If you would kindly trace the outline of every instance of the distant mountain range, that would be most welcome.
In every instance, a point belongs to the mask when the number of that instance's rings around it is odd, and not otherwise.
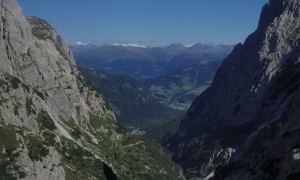
[[[122,75],[129,76],[140,82],[152,95],[156,100],[168,106],[176,109],[185,110],[191,105],[192,101],[208,87],[214,76],[224,57],[229,54],[233,47],[232,45],[207,45],[198,43],[188,47],[181,44],[173,44],[163,47],[139,47],[135,45],[104,45],[100,46],[91,44],[87,45],[77,45],[71,46],[77,64],[81,66],[93,68],[94,70],[108,73],[112,75]]]
[[[102,70],[111,74],[126,75],[133,77],[137,80],[144,80],[158,76],[177,69],[202,62],[221,61],[227,56],[232,49],[234,45],[207,45],[198,43],[193,45],[194,46],[187,47],[181,44],[174,44],[163,47],[141,47],[117,45],[104,45],[100,46],[96,45],[75,45],[71,46],[77,64],[91,67]]]

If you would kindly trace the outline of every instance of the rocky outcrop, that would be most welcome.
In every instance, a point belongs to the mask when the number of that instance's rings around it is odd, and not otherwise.
[[[299,172],[299,168],[295,168],[294,163],[300,163],[288,159],[286,155],[294,153],[292,146],[297,147],[297,142],[291,143],[292,137],[297,136],[296,130],[299,124],[295,119],[293,123],[294,127],[288,126],[288,116],[295,113],[289,111],[295,100],[299,83],[299,71],[300,7],[300,2],[292,0],[271,0],[263,8],[260,21],[257,30],[247,38],[244,44],[237,45],[232,52],[224,61],[222,66],[218,71],[210,88],[201,95],[193,104],[188,111],[185,118],[181,123],[179,132],[165,144],[173,153],[174,159],[182,165],[188,175],[204,177],[214,171],[217,166],[228,164],[236,169],[243,164],[243,171],[259,166],[263,169],[264,163],[271,163],[268,169],[254,177],[259,178],[266,177],[278,168],[285,166],[275,177],[286,177],[294,171]],[[240,162],[252,156],[257,158],[257,164],[250,163],[252,166]],[[291,132],[296,133],[286,141],[279,141],[284,132]],[[235,149],[229,156],[219,156],[229,149]],[[259,151],[263,151],[268,157],[261,157]],[[230,173],[225,173],[221,178],[226,178]],[[273,150],[283,148],[285,152]],[[246,172],[238,171],[237,174],[243,174]],[[275,151],[271,154],[267,149]],[[269,161],[276,158],[274,163]],[[283,170],[291,168],[288,172]],[[221,170],[217,172],[226,172]]]
[[[165,159],[167,163],[157,162],[147,143],[142,141],[136,146],[124,147],[136,143],[138,138],[127,134],[116,124],[114,114],[89,82],[77,70],[71,51],[53,27],[45,21],[36,17],[24,17],[18,5],[15,0],[0,0],[0,115],[0,179],[14,178],[20,179],[105,179],[109,175],[130,179],[161,176],[166,179],[173,178],[183,178],[180,168],[161,152],[160,158]],[[131,162],[132,158],[139,158],[141,163]]]

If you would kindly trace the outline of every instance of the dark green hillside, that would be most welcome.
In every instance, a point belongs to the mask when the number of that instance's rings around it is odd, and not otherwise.
[[[109,104],[114,110],[117,116],[118,121],[125,126],[129,127],[139,128],[143,130],[160,125],[160,124],[176,117],[183,112],[179,111],[173,109],[163,105],[153,99],[149,92],[143,88],[140,84],[131,77],[125,76],[111,75],[91,68],[80,66],[79,68],[82,73],[90,80],[109,103]]]
[[[187,109],[191,104],[204,90],[210,86],[211,81],[212,81],[217,70],[222,62],[218,61],[219,62],[211,62],[203,63],[187,66],[154,78],[147,80],[143,81],[143,83],[147,89],[151,92],[153,97],[163,104],[171,107],[177,109]]]
[[[147,130],[146,137],[156,142],[163,144],[172,136],[176,134],[179,128],[181,120],[184,118],[183,114],[182,116],[178,116],[178,117],[162,124],[160,126],[152,128]]]

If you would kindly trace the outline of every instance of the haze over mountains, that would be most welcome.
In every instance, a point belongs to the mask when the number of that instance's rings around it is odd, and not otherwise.
[[[124,75],[128,75],[140,81],[158,76],[176,69],[190,65],[194,65],[200,62],[220,61],[232,50],[233,46],[231,45],[216,45],[216,46],[200,44],[196,44],[190,47],[186,47],[181,44],[175,44],[164,47],[146,47],[144,48],[131,46],[111,45],[106,45],[100,46],[96,45],[78,46],[71,46],[77,64],[100,69],[112,74]]]
[[[71,46],[77,64],[114,75],[121,75],[130,76],[137,80],[141,86],[144,86],[147,91],[152,94],[152,97],[161,103],[172,108],[182,110],[186,110],[196,98],[199,95],[208,87],[222,61],[225,57],[232,49],[233,45],[207,45],[199,43],[188,47],[181,44],[174,44],[164,47],[140,47],[129,45],[104,45],[100,46],[96,45],[79,45]]]

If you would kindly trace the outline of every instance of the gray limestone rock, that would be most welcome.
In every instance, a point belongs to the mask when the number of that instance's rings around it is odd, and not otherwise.
[[[53,27],[45,21],[36,17],[31,17],[25,18],[15,0],[0,0],[0,53],[0,102],[1,106],[0,111],[0,122],[8,126],[12,125],[16,127],[25,128],[33,133],[42,134],[45,130],[45,122],[39,122],[47,119],[49,121],[46,128],[50,128],[57,135],[74,141],[67,126],[61,120],[71,120],[71,123],[84,126],[88,121],[90,117],[91,112],[103,118],[115,119],[113,112],[107,108],[103,99],[98,95],[96,91],[87,86],[87,81],[79,72],[76,67],[71,51]],[[31,154],[23,141],[23,147],[12,152],[19,154],[14,161],[26,175],[26,179],[65,179],[65,173],[61,163],[61,156],[56,148],[49,145],[45,145],[49,155],[37,161],[31,159],[28,154]],[[115,137],[120,139],[121,135],[119,135],[111,129]],[[19,139],[23,139],[22,135],[18,135]]]
[[[188,111],[185,118],[181,123],[179,131],[166,145],[174,153],[173,158],[192,176],[205,177],[215,170],[219,165],[225,165],[229,162],[237,162],[230,164],[215,176],[225,178],[230,172],[234,172],[231,178],[235,178],[237,174],[242,175],[251,174],[251,163],[240,163],[252,155],[258,159],[255,166],[267,164],[273,159],[277,159],[275,165],[264,171],[257,169],[252,171],[262,172],[255,178],[267,178],[277,167],[282,170],[275,177],[281,178],[300,171],[289,159],[293,153],[289,150],[292,144],[296,146],[295,142],[281,141],[281,135],[294,129],[298,130],[299,121],[294,120],[288,129],[286,114],[294,114],[288,110],[295,99],[296,91],[298,87],[300,78],[299,74],[300,40],[300,1],[290,0],[270,0],[263,8],[259,24],[256,31],[247,38],[243,44],[238,44],[231,53],[224,61],[222,66],[218,71],[212,84],[192,105]],[[221,159],[216,156],[220,150],[228,148],[236,149],[228,158]],[[286,148],[286,152],[280,152],[275,149]],[[258,151],[264,149],[263,158]],[[207,138],[202,138],[204,133]]]
[[[0,0],[0,116],[0,179],[31,179],[105,179],[116,176],[126,179],[142,179],[159,177],[163,179],[184,179],[181,169],[175,164],[161,150],[157,153],[151,150],[151,146],[143,141],[137,141],[138,137],[133,137],[117,125],[114,113],[90,83],[77,69],[71,51],[57,32],[49,23],[36,17],[24,17],[18,5],[15,0]],[[162,161],[156,161],[163,157]],[[132,161],[136,158],[140,161]]]

